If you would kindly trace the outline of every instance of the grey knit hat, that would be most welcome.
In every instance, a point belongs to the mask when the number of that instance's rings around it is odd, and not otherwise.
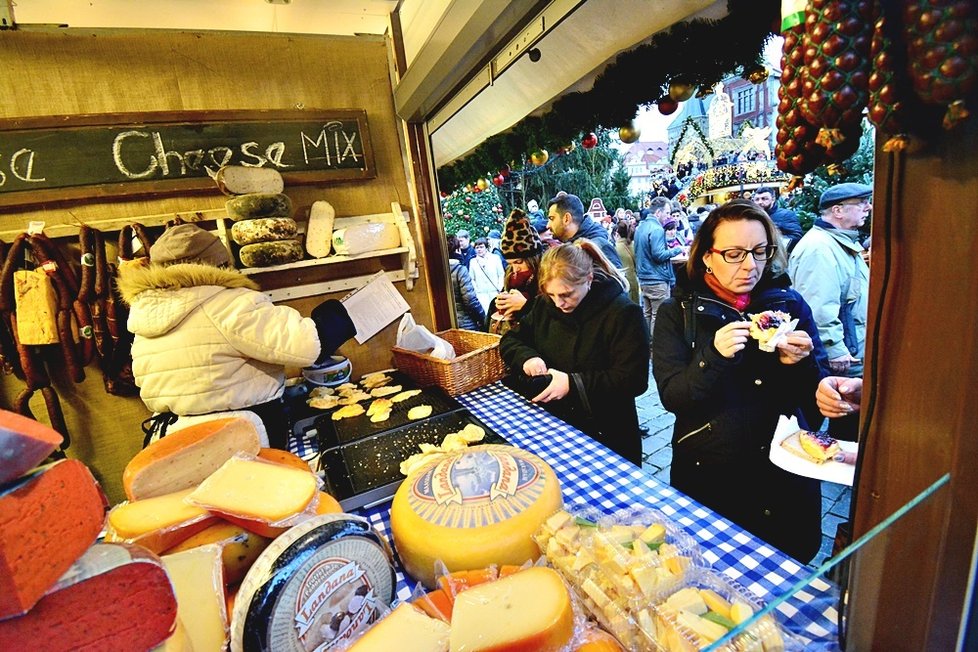
[[[213,266],[221,266],[229,263],[229,256],[226,248],[218,237],[191,223],[183,223],[167,229],[161,237],[150,248],[150,262],[161,264],[192,263],[201,263]]]

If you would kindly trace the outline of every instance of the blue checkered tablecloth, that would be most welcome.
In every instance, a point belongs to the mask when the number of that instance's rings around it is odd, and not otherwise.
[[[458,397],[459,402],[492,429],[511,443],[540,456],[550,464],[560,480],[565,503],[572,505],[584,503],[608,513],[624,508],[645,506],[657,509],[681,526],[700,543],[704,557],[714,569],[745,587],[764,601],[782,595],[810,573],[809,569],[669,486],[662,483],[610,450],[497,382]],[[837,650],[837,588],[827,581],[816,579],[778,607],[780,619],[787,629],[804,640],[806,650]],[[389,501],[376,506],[354,511],[367,519],[390,540]],[[398,596],[403,599],[410,597],[412,587],[398,568]],[[300,441],[298,453],[303,454],[311,443]]]

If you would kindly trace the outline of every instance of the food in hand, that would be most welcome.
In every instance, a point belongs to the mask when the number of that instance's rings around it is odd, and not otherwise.
[[[840,452],[840,447],[836,439],[833,438],[824,432],[806,431],[799,432],[799,440],[802,450],[819,463],[832,459],[836,453]]]
[[[777,331],[781,324],[791,321],[791,315],[782,311],[773,310],[769,310],[756,314],[749,315],[751,323],[749,331],[750,336],[757,340],[760,344],[765,344],[770,341]]]
[[[336,421],[361,415],[365,413],[364,407],[358,403],[352,403],[354,404],[347,405],[335,411],[332,415],[332,420]]]
[[[391,398],[391,401],[395,403],[401,402],[409,399],[421,393],[421,389],[413,389],[411,390],[401,391]]]
[[[408,412],[408,418],[411,420],[418,420],[428,418],[432,413],[432,405],[423,404],[410,409]]]

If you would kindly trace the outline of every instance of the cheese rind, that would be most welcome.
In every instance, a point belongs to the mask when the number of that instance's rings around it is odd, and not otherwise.
[[[258,432],[249,420],[241,418],[225,418],[196,424],[171,433],[139,452],[127,465],[123,475],[123,487],[129,500],[139,500],[195,487],[237,453],[252,455],[258,454],[260,447]]]
[[[0,410],[0,486],[19,477],[46,459],[63,441],[62,435],[52,428],[35,420],[7,410]]]
[[[287,195],[279,193],[248,193],[229,199],[226,203],[226,209],[229,218],[234,221],[270,217],[291,217],[292,203]]]
[[[573,612],[568,591],[560,577],[554,570],[544,567],[532,567],[502,579],[474,587],[457,594],[453,608],[450,644],[450,652],[556,652],[569,643],[574,633]]]
[[[219,545],[222,550],[224,585],[229,586],[235,584],[241,580],[261,553],[271,543],[271,538],[260,536],[239,525],[225,521],[219,521],[166,551],[165,555],[171,555],[209,545]]]
[[[162,560],[175,591],[178,607],[178,616],[195,650],[225,650],[228,638],[228,625],[224,589],[222,555],[222,546],[214,543],[164,556]]]
[[[510,446],[480,445],[442,456],[412,472],[395,493],[391,511],[391,529],[400,558],[407,573],[430,589],[434,586],[435,561],[440,560],[450,572],[499,565],[519,565],[539,557],[540,551],[531,536],[544,521],[562,506],[559,482],[550,466],[536,455]]]
[[[277,217],[273,218],[259,218],[235,222],[232,226],[231,231],[232,240],[239,245],[246,245],[255,243],[291,239],[297,235],[298,229],[296,222],[290,218]]]
[[[401,652],[448,652],[450,628],[447,623],[430,617],[408,603],[402,603],[383,619],[372,627],[349,648],[349,652],[390,652],[394,650]]]
[[[239,257],[242,264],[248,267],[265,267],[290,263],[303,259],[303,249],[298,240],[289,239],[269,242],[264,242],[245,245],[239,250]]]
[[[0,619],[20,614],[33,607],[58,579],[94,542],[102,528],[105,517],[106,501],[98,484],[86,466],[78,460],[65,460],[43,467],[0,490]]]
[[[275,463],[231,457],[187,497],[188,502],[217,513],[276,523],[305,511],[318,495],[318,484],[316,476],[310,471],[303,471]]]

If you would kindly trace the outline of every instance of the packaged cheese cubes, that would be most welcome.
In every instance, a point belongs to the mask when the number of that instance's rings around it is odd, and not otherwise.
[[[63,441],[62,435],[50,427],[16,413],[0,409],[0,485],[16,479],[46,459]]]
[[[259,436],[255,427],[249,420],[242,418],[222,418],[189,426],[171,433],[140,451],[127,465],[123,475],[123,487],[129,500],[135,500],[153,497],[195,487],[237,453],[257,455],[260,449]]]
[[[655,510],[635,509],[604,517],[593,510],[576,510],[578,515],[562,510],[556,512],[545,521],[534,538],[549,562],[576,591],[590,614],[628,649],[640,650],[649,649],[655,633],[655,615],[650,605],[659,597],[678,588],[691,567],[706,565],[694,540]]]
[[[394,496],[391,512],[391,529],[397,550],[407,573],[430,589],[435,585],[435,561],[441,561],[449,571],[466,570],[506,564],[519,565],[539,557],[539,552],[531,537],[547,517],[562,506],[559,482],[549,464],[533,454],[511,446],[480,445],[441,456],[416,470],[401,485]]]

